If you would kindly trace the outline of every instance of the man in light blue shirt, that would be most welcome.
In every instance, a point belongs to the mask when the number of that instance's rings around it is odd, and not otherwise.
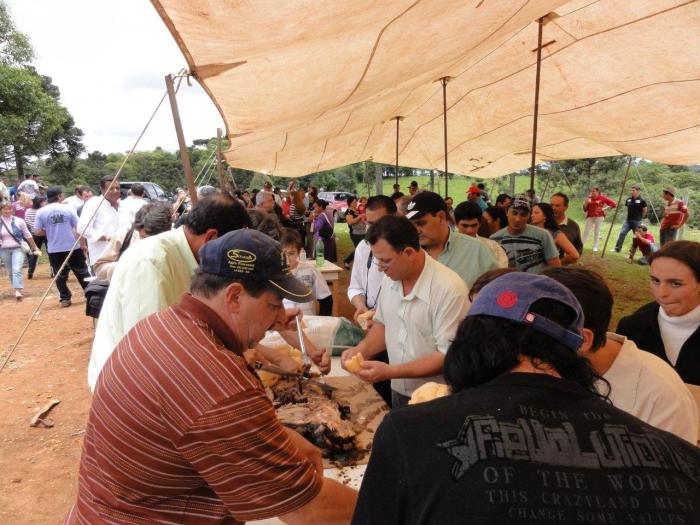
[[[71,292],[66,283],[71,270],[84,290],[88,282],[84,280],[90,276],[85,257],[79,246],[75,242],[78,217],[71,205],[62,204],[63,194],[61,187],[54,187],[47,191],[48,204],[38,211],[34,225],[34,234],[41,236],[46,236],[49,261],[56,278],[56,286],[59,291],[60,302],[63,307],[71,306]],[[66,258],[68,260],[62,271],[58,272]]]
[[[451,230],[448,219],[448,211],[444,199],[434,192],[424,191],[415,195],[408,204],[408,211],[406,216],[418,231],[421,248],[427,251],[430,256],[457,273],[464,281],[469,288],[479,276],[489,270],[499,267],[496,258],[491,250],[477,239]]]

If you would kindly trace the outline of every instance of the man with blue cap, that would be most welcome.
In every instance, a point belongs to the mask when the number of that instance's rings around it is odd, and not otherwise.
[[[517,272],[498,276],[478,293],[445,358],[445,376],[453,394],[388,413],[377,431],[352,523],[358,525],[478,523],[492,525],[524,523],[697,523],[700,492],[700,453],[697,448],[673,435],[653,427],[616,408],[595,390],[599,376],[579,351],[583,341],[584,318],[580,304],[567,288],[548,277]]]
[[[323,476],[320,451],[295,432],[282,427],[257,375],[248,366],[242,352],[255,346],[269,329],[286,327],[298,310],[284,311],[282,298],[300,302],[312,300],[312,291],[291,275],[280,244],[260,232],[245,229],[233,231],[203,245],[199,252],[199,266],[192,279],[190,291],[179,303],[139,321],[123,338],[109,358],[97,380],[81,457],[78,498],[67,519],[67,524],[146,523],[232,524],[280,516],[283,521],[298,523],[341,523],[350,520],[357,492]]]

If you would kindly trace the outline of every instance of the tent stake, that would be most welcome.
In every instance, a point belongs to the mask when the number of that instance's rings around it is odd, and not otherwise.
[[[535,96],[532,147],[530,181],[530,189],[534,194],[535,166],[535,162],[537,142],[538,119],[539,101],[540,79],[542,43],[543,23],[544,16],[538,20],[538,41],[537,50],[536,73]]]
[[[220,188],[222,192],[226,192],[225,187],[226,183],[223,164],[222,151],[222,132],[221,128],[217,128],[217,169],[219,178]]]
[[[444,146],[444,164],[445,186],[445,197],[449,196],[448,195],[448,157],[447,134],[447,117],[446,94],[446,88],[447,82],[451,81],[451,77],[445,76],[440,79],[442,84],[443,100],[443,124]]]
[[[614,227],[617,215],[622,201],[623,195],[630,170],[632,162],[632,156],[630,155],[624,178],[621,188],[617,204],[615,208],[613,217],[606,239],[601,256],[601,258],[604,258],[613,227]]]
[[[166,75],[165,80],[169,99],[173,116],[180,152],[182,162],[192,206],[196,205],[197,201],[197,195],[192,172],[188,150],[185,141],[183,132],[173,83],[173,79],[172,75]]]

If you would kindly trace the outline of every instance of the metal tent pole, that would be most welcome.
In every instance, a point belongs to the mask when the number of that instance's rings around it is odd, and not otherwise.
[[[400,126],[400,122],[405,117],[397,116],[393,118],[396,120],[396,137],[395,160],[395,184],[398,184],[399,170],[399,138]]]
[[[628,163],[617,203],[614,213],[604,245],[602,253],[600,258],[604,258],[606,253],[608,244],[611,234],[612,230],[614,226],[620,205],[622,201],[623,195],[630,170],[632,162],[632,156],[630,156],[628,162]]]
[[[174,88],[172,75],[166,75],[165,80],[169,99],[173,116],[180,152],[182,162],[192,206],[196,205],[197,201],[197,194],[194,182],[192,170],[190,162],[189,152],[186,145],[180,117]]]
[[[442,85],[443,99],[443,118],[444,152],[444,165],[445,187],[445,197],[449,196],[448,195],[448,156],[447,133],[447,116],[446,93],[446,88],[447,82],[451,81],[451,77],[445,76],[440,79]]]
[[[535,162],[537,143],[538,115],[539,105],[540,78],[541,64],[542,39],[543,27],[543,16],[538,21],[538,39],[537,50],[536,73],[535,95],[534,110],[533,132],[532,143],[531,161],[530,184],[530,190],[534,193],[535,167]]]

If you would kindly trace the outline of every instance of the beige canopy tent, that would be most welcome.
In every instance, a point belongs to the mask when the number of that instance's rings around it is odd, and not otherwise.
[[[191,73],[199,80],[221,112],[232,147],[224,154],[231,165],[281,176],[297,176],[369,159],[388,164],[395,163],[396,117],[400,115],[399,155],[401,165],[441,170],[444,162],[442,77],[452,77],[446,88],[449,172],[492,178],[530,166],[539,18],[544,17],[536,161],[627,154],[672,164],[700,163],[700,1],[661,0],[246,0],[151,0],[186,57]]]

